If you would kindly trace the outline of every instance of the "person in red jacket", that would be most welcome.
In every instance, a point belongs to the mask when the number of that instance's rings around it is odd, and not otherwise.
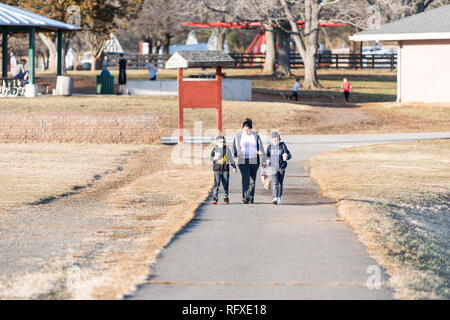
[[[350,101],[350,92],[352,88],[352,87],[351,83],[347,81],[347,78],[343,78],[342,88],[344,93],[344,96],[347,103],[351,102]]]

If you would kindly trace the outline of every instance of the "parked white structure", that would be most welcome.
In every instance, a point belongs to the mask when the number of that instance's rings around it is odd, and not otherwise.
[[[450,102],[450,4],[443,7],[424,12],[382,26],[378,29],[364,31],[351,36],[349,40],[358,41],[394,42],[398,44],[397,80],[397,102],[439,102],[446,103]]]
[[[178,95],[177,86],[177,81],[175,80],[152,81],[140,80],[128,80],[127,84],[129,90],[132,95],[139,96],[172,96],[176,97]],[[252,101],[252,81],[243,79],[223,79],[222,84],[222,94],[223,100],[236,101]],[[185,79],[185,81],[197,81],[201,80],[205,81],[205,79]]]

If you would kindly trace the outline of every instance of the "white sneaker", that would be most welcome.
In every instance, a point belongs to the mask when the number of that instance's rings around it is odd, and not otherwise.
[[[273,198],[272,204],[273,203],[275,205],[279,204],[278,203],[278,198]]]
[[[282,204],[282,200],[280,196],[278,199],[277,197],[277,204],[280,205]]]

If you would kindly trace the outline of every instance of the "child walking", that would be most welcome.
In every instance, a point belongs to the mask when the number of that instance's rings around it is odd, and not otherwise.
[[[342,88],[344,93],[344,97],[347,103],[351,102],[350,101],[350,92],[352,88],[352,86],[350,82],[348,82],[347,78],[343,78]]]
[[[291,159],[292,156],[285,143],[281,142],[281,138],[278,132],[273,132],[271,136],[271,144],[267,150],[267,155],[269,167],[269,171],[271,175],[272,183],[273,199],[272,203],[275,205],[279,205],[282,203],[283,187],[285,172],[288,164],[287,161]]]
[[[299,82],[301,81],[300,78],[296,78],[296,82],[294,83],[291,95],[289,96],[289,100],[292,100],[292,98],[295,98],[296,101],[298,101],[298,90],[304,86]]]
[[[213,162],[214,180],[213,195],[213,199],[212,204],[216,205],[218,202],[218,196],[220,184],[222,184],[224,192],[224,204],[229,204],[229,194],[230,164],[233,168],[233,172],[236,173],[236,166],[234,162],[233,156],[230,148],[225,145],[226,141],[224,136],[218,136],[216,139],[216,145],[211,153],[211,161]]]

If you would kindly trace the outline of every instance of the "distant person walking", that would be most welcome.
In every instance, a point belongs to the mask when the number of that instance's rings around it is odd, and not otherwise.
[[[157,62],[156,60],[152,62],[151,61],[149,68],[149,80],[152,81],[156,81],[157,79],[157,73],[159,70],[158,65],[157,67]]]
[[[259,167],[261,163],[261,159],[265,160],[265,153],[263,144],[261,138],[256,132],[252,130],[253,126],[252,120],[248,119],[243,124],[242,132],[235,137],[233,145],[233,155],[238,158],[238,164],[242,179],[242,202],[245,204],[254,203],[256,180]],[[265,162],[262,166],[266,167]]]
[[[343,90],[344,96],[346,103],[349,103],[350,101],[350,93],[352,89],[352,86],[350,82],[348,82],[347,78],[343,78],[342,88]]]
[[[296,81],[293,86],[292,92],[288,99],[291,100],[294,98],[295,98],[295,101],[298,101],[298,90],[301,88],[303,88],[303,86],[300,81],[301,81],[300,78],[297,78]]]
[[[119,90],[118,95],[122,95],[124,92],[124,88],[126,88],[127,94],[130,95],[127,84],[127,76],[126,74],[127,60],[125,59],[123,54],[120,54],[117,61],[116,65],[120,66],[119,67],[119,80],[118,78]]]

